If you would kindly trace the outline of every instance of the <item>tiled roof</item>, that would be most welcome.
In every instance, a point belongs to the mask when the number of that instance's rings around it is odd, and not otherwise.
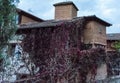
[[[91,21],[93,20],[98,22],[106,26],[110,26],[112,25],[102,20],[94,15],[91,16],[86,16],[73,18],[72,20],[49,20],[42,22],[36,22],[32,23],[34,22],[23,24],[22,23],[19,27],[19,29],[23,29],[30,28],[28,29],[33,28],[49,27],[54,27],[64,22],[68,22],[77,21],[79,20],[80,22],[80,20]]]
[[[107,34],[107,40],[120,40],[120,33],[113,33],[111,34]]]
[[[20,25],[19,28],[20,29],[33,28],[37,28],[50,27],[54,27],[66,21],[60,21],[48,20],[50,21],[41,22],[37,23],[39,22],[34,22],[23,24]]]

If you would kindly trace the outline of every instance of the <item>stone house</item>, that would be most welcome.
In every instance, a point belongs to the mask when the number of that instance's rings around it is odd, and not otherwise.
[[[120,41],[120,33],[110,33],[112,34],[107,34],[107,50],[108,52],[112,51],[116,51],[116,50],[113,45],[115,42]]]
[[[80,50],[93,48],[98,47],[106,48],[107,47],[106,34],[106,27],[112,26],[111,25],[111,24],[101,19],[94,15],[88,16],[77,17],[77,13],[78,9],[73,2],[69,1],[67,2],[63,2],[54,4],[55,8],[55,19],[51,20],[43,20],[32,15],[26,12],[19,9],[18,12],[19,16],[20,16],[18,24],[20,24],[16,33],[19,35],[26,35],[24,36],[29,38],[31,39],[23,44],[27,47],[26,48],[25,51],[30,52],[36,57],[36,62],[35,64],[40,65],[38,62],[39,62],[39,58],[42,58],[43,63],[47,57],[47,55],[51,55],[50,54],[49,50],[51,50],[58,53],[58,54],[62,52],[63,51],[62,48],[65,49],[69,49],[73,48],[78,49]],[[107,74],[107,67],[104,63],[97,71],[97,73],[105,73],[97,76],[96,75],[96,80],[98,79],[102,79],[106,78]],[[62,42],[62,46],[60,43],[58,42]],[[30,43],[30,45],[27,45],[27,43]],[[31,40],[35,40],[33,41],[31,43]],[[54,40],[54,43],[50,43],[53,42]],[[53,47],[55,49],[52,49]],[[39,42],[38,40],[39,38]],[[51,47],[52,45],[52,48]]]
[[[120,67],[119,69],[120,63],[120,56],[119,58],[120,54],[118,51],[120,50],[118,48],[117,50],[114,46],[114,45],[116,42],[120,42],[120,33],[109,33],[111,34],[107,34],[107,54],[109,58],[110,64],[108,64],[108,69],[109,69],[108,71],[108,75],[115,78],[115,77],[119,77],[120,73],[119,74],[120,71]],[[117,79],[116,78],[116,80],[117,80]]]
[[[24,14],[26,12],[23,13],[24,15],[22,15],[23,19],[22,18],[21,23],[19,23],[20,25],[19,30],[22,29],[37,28],[44,27],[48,28],[46,27],[53,27],[60,24],[60,23],[65,22],[73,21],[77,20],[81,20],[82,19],[86,21],[82,24],[84,24],[83,28],[84,26],[84,30],[82,31],[81,42],[82,42],[87,45],[89,44],[89,46],[94,47],[103,47],[105,48],[107,44],[106,39],[106,27],[111,26],[111,24],[106,22],[106,21],[103,20],[94,15],[88,16],[77,17],[77,13],[78,9],[73,2],[62,2],[60,3],[54,4],[55,8],[55,19],[53,20],[44,20],[44,21],[41,19],[38,20],[40,21],[35,20],[38,22],[40,23],[35,23],[35,21],[34,22],[30,20],[28,22],[28,18],[25,17]],[[22,13],[23,11],[21,9],[21,13],[18,14],[22,14]],[[30,19],[31,19],[31,15],[29,18]]]

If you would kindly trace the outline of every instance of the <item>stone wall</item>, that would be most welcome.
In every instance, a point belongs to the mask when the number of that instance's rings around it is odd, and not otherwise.
[[[55,9],[55,19],[58,20],[64,20],[71,19],[77,16],[77,11],[74,7],[73,5],[63,5],[61,6],[56,6]]]
[[[22,24],[33,22],[37,22],[29,17],[22,15],[21,18],[21,24]]]
[[[84,40],[83,38],[85,44],[97,44],[106,45],[106,27],[99,23],[94,21],[90,21],[90,22],[86,24],[86,26],[84,30],[84,38],[83,36]]]

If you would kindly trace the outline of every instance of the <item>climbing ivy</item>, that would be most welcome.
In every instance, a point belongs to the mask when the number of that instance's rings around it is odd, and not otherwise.
[[[95,80],[95,77],[97,68],[102,62],[105,63],[106,54],[104,49],[98,49],[82,50],[82,49],[84,45],[82,45],[81,38],[83,29],[84,19],[79,19],[81,20],[78,20],[70,22],[63,22],[54,27],[43,28],[35,29],[30,29],[26,31],[26,36],[23,40],[22,44],[23,46],[23,50],[29,53],[32,60],[35,64],[36,66],[40,68],[40,70],[36,76],[41,77],[41,79],[42,79],[50,83],[57,83],[58,80],[66,78],[67,81],[68,81],[72,78],[71,77],[76,75],[77,72],[79,75],[79,82],[81,83],[85,83],[87,78],[88,73],[90,73],[94,76],[90,79]],[[76,82],[67,82],[69,83],[74,83]],[[93,83],[92,81],[91,83]],[[68,76],[70,77],[67,77]]]

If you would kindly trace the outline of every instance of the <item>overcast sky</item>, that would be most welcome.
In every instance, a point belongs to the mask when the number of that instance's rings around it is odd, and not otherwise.
[[[120,33],[120,0],[70,0],[74,2],[74,3],[78,8],[79,9],[78,16],[82,16],[95,15],[100,18],[112,24],[112,26],[107,28],[107,33]],[[19,8],[28,12],[38,17],[46,20],[49,19],[54,19],[54,8],[53,4],[56,3],[65,1],[67,0],[20,0],[20,3],[18,5]]]

